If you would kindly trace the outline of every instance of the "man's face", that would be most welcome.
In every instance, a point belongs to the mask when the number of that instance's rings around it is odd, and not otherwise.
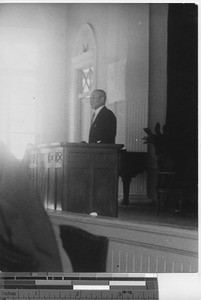
[[[95,90],[94,93],[93,91],[90,97],[90,102],[92,109],[96,109],[103,105],[103,99],[102,99],[103,97],[99,95],[99,92],[98,94]]]

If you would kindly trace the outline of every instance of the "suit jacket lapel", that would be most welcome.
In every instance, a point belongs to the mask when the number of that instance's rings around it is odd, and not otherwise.
[[[103,114],[106,108],[105,105],[99,112],[94,121],[92,124],[92,127],[96,127],[97,123],[101,120]]]

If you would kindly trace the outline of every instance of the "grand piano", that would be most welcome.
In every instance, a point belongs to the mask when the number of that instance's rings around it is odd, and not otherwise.
[[[120,158],[119,175],[122,179],[123,185],[123,198],[122,205],[126,207],[128,206],[129,202],[129,195],[130,185],[132,178],[137,176],[138,174],[142,173],[147,170],[147,153],[145,152],[131,152],[124,150],[126,149],[121,149],[123,150],[120,150]]]

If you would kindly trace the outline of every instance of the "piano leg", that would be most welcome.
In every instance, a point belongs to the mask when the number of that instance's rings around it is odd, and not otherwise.
[[[123,201],[121,203],[122,205],[127,206],[129,205],[129,196],[130,184],[132,177],[128,176],[130,177],[124,177],[122,178],[123,186]]]

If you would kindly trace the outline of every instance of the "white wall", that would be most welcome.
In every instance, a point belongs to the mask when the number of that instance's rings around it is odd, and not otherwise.
[[[98,63],[97,86],[108,91],[107,69],[109,64],[126,60],[126,74],[122,78],[125,85],[125,98],[121,101],[147,101],[149,88],[150,100],[150,123],[154,118],[160,121],[164,121],[166,95],[165,84],[166,36],[164,32],[166,21],[166,5],[130,4],[97,4],[84,4],[1,4],[0,16],[1,40],[1,45],[5,43],[15,53],[15,47],[20,46],[24,60],[19,63],[4,63],[0,76],[6,73],[9,77],[13,76],[13,72],[33,76],[37,83],[36,88],[38,108],[37,133],[38,133],[37,142],[44,142],[68,140],[68,104],[70,95],[71,79],[71,60],[75,48],[76,38],[81,25],[88,22],[93,26],[97,40],[98,54]],[[124,138],[125,130],[120,129],[119,141]],[[119,121],[122,127],[125,120]],[[150,58],[148,45],[150,39]],[[3,49],[1,46],[0,50],[1,58]],[[150,12],[150,29],[149,26],[149,8]],[[118,109],[113,104],[112,109]],[[125,105],[120,102],[119,106]],[[150,75],[148,73],[150,67]]]
[[[35,95],[37,103],[37,142],[48,142],[57,140],[60,141],[65,139],[67,122],[66,99],[67,92],[66,87],[67,74],[66,63],[67,33],[66,30],[66,5],[20,4],[1,4],[0,17],[0,56],[4,64],[1,64],[0,74],[1,78],[6,76],[8,82],[15,76],[29,76],[35,80],[36,84]],[[5,51],[10,59],[5,60]]]

